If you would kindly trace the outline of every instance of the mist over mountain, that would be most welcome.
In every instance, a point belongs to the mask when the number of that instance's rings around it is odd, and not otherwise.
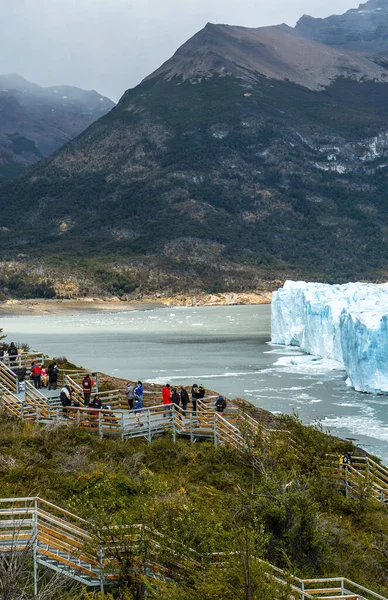
[[[137,87],[126,92],[117,106],[71,142],[0,191],[1,212],[0,237],[3,259],[22,252],[28,261],[42,255],[75,266],[89,260],[104,266],[101,273],[119,274],[121,292],[131,289],[179,289],[234,290],[258,287],[263,280],[288,276],[322,278],[334,281],[386,277],[388,253],[388,221],[386,197],[388,160],[388,71],[381,55],[344,50],[301,36],[297,30],[284,26],[253,29],[209,24]],[[22,214],[27,227],[21,232],[15,225],[15,214]],[[387,14],[378,5],[375,12],[383,27]],[[47,224],[44,233],[36,225],[44,218]]]
[[[49,155],[80,133],[92,123],[114,107],[113,102],[94,91],[87,91],[69,86],[59,86],[43,88],[26,80],[18,75],[0,75],[0,183],[12,178],[26,167]]]

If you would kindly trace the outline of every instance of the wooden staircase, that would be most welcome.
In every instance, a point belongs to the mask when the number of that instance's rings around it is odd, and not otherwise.
[[[344,490],[347,496],[358,498],[364,495],[371,497],[384,504],[388,504],[388,469],[384,466],[377,463],[367,456],[353,456],[350,463],[343,462],[343,457],[339,457],[338,463],[334,468],[339,484]]]
[[[162,565],[158,564],[158,553],[153,554],[152,548],[158,549],[163,535],[140,525],[126,527],[116,540],[109,534],[109,542],[105,542],[103,532],[97,532],[92,524],[72,513],[38,497],[0,499],[0,553],[4,554],[28,552],[32,555],[36,597],[39,589],[39,565],[90,587],[99,588],[104,591],[105,586],[119,580],[117,562],[111,557],[119,552],[124,540],[134,551],[133,564],[137,562],[145,567],[142,571],[146,576],[154,578],[171,577],[171,564],[168,570]],[[303,579],[287,574],[279,568],[260,560],[265,567],[266,575],[279,586],[279,592],[287,587],[289,600],[388,600],[387,598],[343,577],[319,579]],[[202,557],[189,548],[185,548],[185,559],[200,570]],[[136,558],[136,552],[140,550],[144,533],[148,538],[149,553],[145,562]],[[212,562],[223,568],[225,554],[211,554]],[[182,570],[182,558],[177,558],[176,568],[178,573]]]

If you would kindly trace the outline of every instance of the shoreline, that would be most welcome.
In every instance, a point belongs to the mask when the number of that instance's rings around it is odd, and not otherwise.
[[[8,300],[0,303],[0,317],[33,316],[69,316],[81,313],[91,313],[143,311],[168,307],[227,306],[262,305],[271,303],[271,292],[255,293],[200,294],[190,295],[179,295],[166,297],[154,296],[146,296],[139,300],[125,301],[115,298],[104,299],[100,298],[54,299]]]

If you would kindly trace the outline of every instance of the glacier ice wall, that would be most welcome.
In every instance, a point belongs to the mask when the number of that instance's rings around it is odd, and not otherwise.
[[[338,285],[287,281],[283,288],[274,293],[271,308],[271,338],[273,343],[298,346],[306,353],[332,359],[342,363],[348,375],[349,383],[358,391],[376,393],[388,393],[388,284],[373,284],[353,283]]]

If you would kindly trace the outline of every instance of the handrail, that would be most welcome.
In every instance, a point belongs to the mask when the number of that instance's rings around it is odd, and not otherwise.
[[[57,569],[55,563],[61,566],[61,571],[76,579],[78,573],[88,585],[100,586],[116,579],[114,567],[107,557],[101,554],[98,548],[97,535],[92,535],[87,531],[49,512],[41,510],[40,505],[44,505],[52,510],[84,524],[89,523],[75,514],[37,496],[14,498],[0,498],[0,505],[7,504],[13,506],[19,504],[27,505],[19,508],[11,508],[7,512],[0,508],[0,516],[12,516],[17,517],[23,514],[32,516],[32,520],[25,520],[27,529],[20,529],[20,519],[15,518],[11,521],[19,535],[11,535],[12,529],[0,530],[0,540],[10,541],[10,546],[3,546],[2,552],[11,552],[16,540],[17,548],[24,547],[32,552],[36,526],[36,556],[48,557],[54,562],[44,563],[48,568]],[[331,584],[340,584],[342,594],[334,597],[344,599],[353,595],[347,588],[352,587],[356,589],[358,597],[362,600],[365,596],[360,596],[359,591],[378,600],[388,600],[385,597],[363,586],[343,577],[304,579],[291,575],[289,581],[285,572],[278,567],[260,559],[256,559],[269,570],[267,574],[273,581],[289,587],[291,592],[304,600],[323,600],[326,595],[319,595],[319,589],[314,590],[306,589],[306,585]],[[163,534],[156,532],[141,524],[135,524],[127,527],[140,533],[128,538],[134,549],[138,547],[139,535],[142,530],[147,530],[152,537],[151,543],[156,549],[160,547],[158,539],[165,538]],[[167,573],[166,568],[151,559],[147,562],[155,574]],[[195,555],[191,560],[199,568],[201,555],[187,546],[187,555]],[[109,547],[113,544],[120,550],[120,539],[110,539]],[[226,553],[213,553],[212,557],[224,557]],[[90,549],[85,547],[85,539],[91,544]],[[182,567],[179,561],[177,568]],[[53,528],[49,523],[55,523]],[[125,526],[119,530],[125,531]]]

